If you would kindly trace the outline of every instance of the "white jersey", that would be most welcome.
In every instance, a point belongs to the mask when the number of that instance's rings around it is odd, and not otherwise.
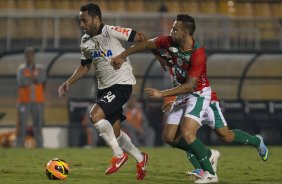
[[[132,67],[128,58],[126,58],[126,62],[123,63],[120,69],[115,70],[110,63],[111,61],[111,57],[119,54],[126,49],[122,46],[122,42],[127,41],[133,41],[136,32],[129,28],[121,28],[123,27],[104,25],[102,24],[100,27],[97,35],[93,37],[87,34],[82,37],[81,44],[81,60],[91,62],[95,65],[96,75],[98,82],[98,88],[101,89],[107,88],[115,84],[132,85],[136,84],[136,80],[132,72]]]

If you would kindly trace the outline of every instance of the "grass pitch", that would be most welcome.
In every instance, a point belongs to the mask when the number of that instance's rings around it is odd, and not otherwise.
[[[141,183],[135,180],[135,161],[131,156],[125,165],[115,174],[108,176],[104,174],[105,170],[109,164],[111,156],[111,152],[109,148],[104,148],[82,149],[78,148],[60,149],[8,149],[0,148],[0,184],[48,184],[54,183],[73,184],[128,184]],[[221,155],[218,168],[219,183],[226,184],[282,184],[282,147],[269,147],[270,154],[268,162],[263,162],[258,155],[256,149],[248,146],[234,147],[212,147],[221,151]],[[149,160],[147,168],[147,176],[142,184],[181,184],[194,183],[186,178],[185,172],[193,168],[186,159],[185,152],[168,147],[163,148],[140,148],[149,154]],[[61,158],[70,164],[71,169],[68,178],[63,181],[57,181],[49,180],[45,174],[45,164],[51,159],[56,157]]]

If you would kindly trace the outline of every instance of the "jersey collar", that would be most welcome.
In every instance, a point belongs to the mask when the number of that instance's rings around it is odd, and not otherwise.
[[[102,28],[103,30],[104,24],[102,22],[98,30],[97,35],[102,33]]]

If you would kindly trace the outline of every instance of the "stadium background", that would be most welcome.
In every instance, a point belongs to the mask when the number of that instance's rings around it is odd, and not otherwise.
[[[227,120],[231,127],[240,128],[249,132],[262,134],[268,144],[282,144],[282,53],[282,1],[278,0],[201,0],[142,0],[98,0],[93,2],[99,4],[103,12],[103,23],[131,27],[152,37],[161,34],[167,34],[176,14],[180,12],[189,13],[195,17],[197,27],[196,36],[207,49],[208,56],[208,75],[211,81],[211,86],[218,94]],[[79,46],[81,33],[78,27],[77,15],[80,5],[89,1],[77,0],[0,0],[0,109],[5,115],[0,121],[0,132],[3,133],[13,130],[17,121],[16,104],[17,95],[16,76],[17,67],[24,62],[23,49],[27,46],[34,46],[38,47],[37,62],[43,64],[47,71],[45,114],[44,133],[44,147],[54,147],[83,146],[85,137],[82,130],[81,119],[90,99],[94,97],[96,92],[95,79],[93,73],[89,73],[86,77],[75,84],[65,98],[58,98],[57,91],[58,86],[70,75],[80,62],[80,53]],[[143,104],[151,125],[156,131],[157,135],[156,146],[163,145],[161,138],[161,132],[163,125],[163,116],[160,108],[162,101],[150,101],[143,93],[144,87],[153,86],[160,89],[169,88],[169,81],[168,77],[157,64],[151,53],[139,53],[131,57],[137,84],[134,88],[134,93],[138,95]],[[198,134],[207,144],[221,144],[209,128],[203,127]]]

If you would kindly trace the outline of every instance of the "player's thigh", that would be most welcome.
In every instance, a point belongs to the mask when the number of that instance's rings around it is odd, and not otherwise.
[[[166,124],[176,125],[180,125],[182,120],[183,119],[186,107],[186,104],[182,104],[184,105],[173,105],[168,115],[166,122]]]
[[[180,133],[180,126],[176,124],[166,124],[164,131],[164,141],[169,144],[173,144],[174,143],[176,138],[179,137]]]
[[[183,121],[181,125],[181,133],[182,137],[183,137],[187,140],[189,140],[188,144],[189,143],[193,142],[196,136],[197,132],[198,128],[199,130],[200,125],[196,120],[189,117],[184,117]]]
[[[184,116],[185,108],[186,110],[186,105],[184,104],[182,105],[173,105],[170,112],[169,112],[166,123],[163,136],[164,136],[164,138],[165,142],[170,143],[172,143],[175,139],[180,133],[180,125],[182,120]]]
[[[105,119],[105,114],[103,110],[99,105],[100,104],[94,104],[90,111],[90,116],[92,123],[97,123],[99,120],[104,119]]]

